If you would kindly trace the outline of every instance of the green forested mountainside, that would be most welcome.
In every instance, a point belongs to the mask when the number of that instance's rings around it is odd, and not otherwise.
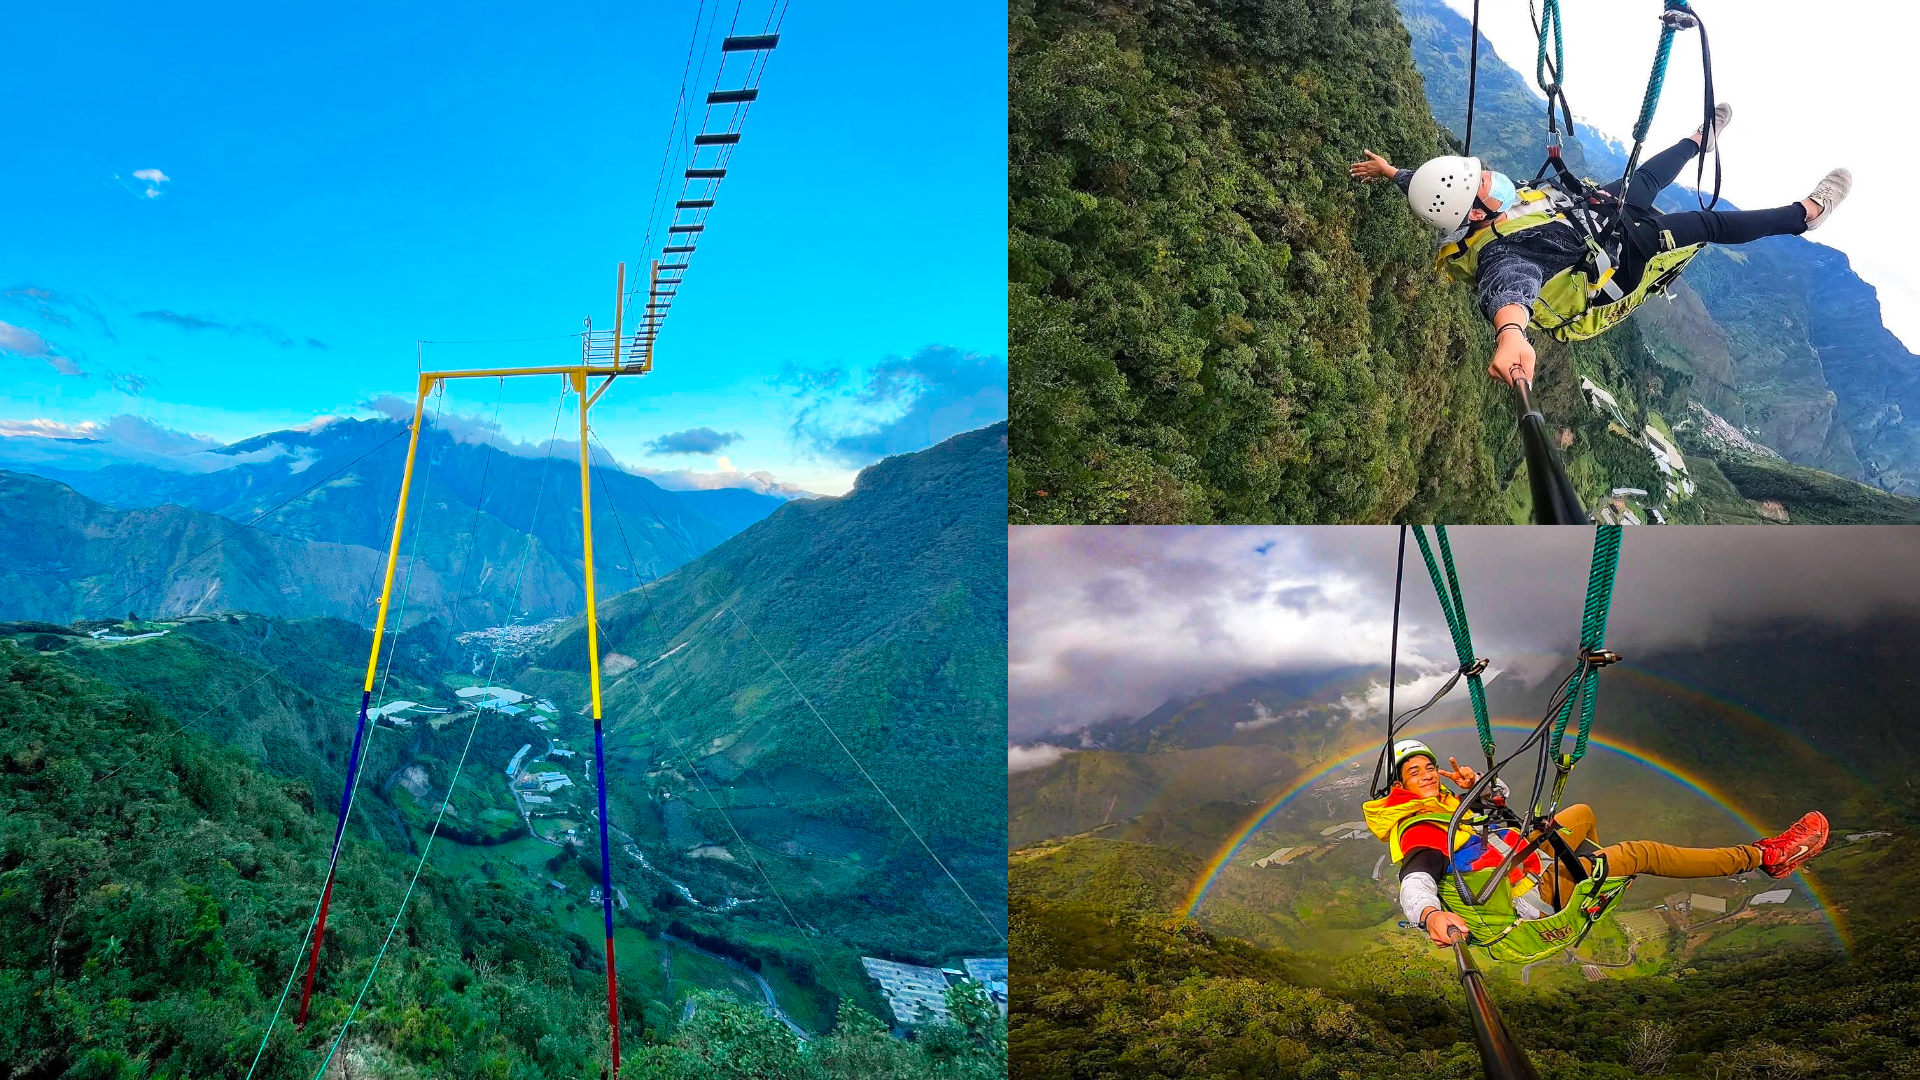
[[[1255,1076],[1280,1079],[1396,1080],[1417,1075],[1465,1080],[1482,1075],[1469,1021],[1446,955],[1417,943],[1349,958],[1334,966],[1212,935],[1192,923],[1102,904],[1039,899],[1021,893],[1012,900],[1013,971],[1010,1076],[1024,1080],[1074,1080],[1097,1077]],[[1863,935],[1851,963],[1832,950],[1794,947],[1742,958],[1701,959],[1672,978],[1609,980],[1532,991],[1495,974],[1491,993],[1544,1080],[1621,1080],[1658,1075],[1680,1080],[1752,1080],[1821,1076],[1844,1080],[1910,1076],[1920,1069],[1905,992],[1920,976],[1919,924],[1909,921]]]
[[[1492,339],[1466,284],[1444,282],[1431,267],[1432,232],[1408,211],[1393,184],[1355,185],[1345,168],[1365,148],[1409,164],[1458,148],[1432,118],[1397,10],[1386,0],[1362,0],[1333,14],[1306,2],[1168,7],[1051,0],[1013,8],[1010,89],[1010,361],[1015,395],[1009,512],[1012,523],[1219,521],[1528,521],[1530,513],[1512,392],[1483,373]],[[1543,341],[1535,402],[1548,416],[1581,498],[1592,507],[1618,486],[1661,491],[1657,469],[1637,437],[1651,410],[1669,405],[1679,379],[1653,368],[1631,322],[1601,339],[1567,347]],[[1612,387],[1632,434],[1584,402],[1578,375]],[[1700,510],[1681,504],[1672,520],[1700,520]]]
[[[1004,422],[868,467],[847,496],[792,503],[689,565],[604,603],[599,612],[613,822],[638,836],[675,838],[664,859],[691,883],[709,882],[739,896],[765,893],[748,855],[775,878],[800,917],[844,941],[926,957],[1000,946],[997,925],[1004,910],[1005,809],[1002,763],[981,751],[1005,738],[1006,526],[998,511],[1007,473]],[[514,684],[579,712],[587,706],[585,625],[577,619],[565,623]],[[980,905],[987,920],[957,891],[850,760],[848,749]],[[697,781],[690,820],[653,789],[668,772]],[[736,827],[749,847],[733,862],[696,856],[703,844],[734,844]],[[828,850],[858,857],[823,876],[815,860]],[[627,532],[646,527],[646,518],[626,517]]]
[[[668,492],[673,498],[692,507],[730,536],[763,519],[785,504],[787,500],[742,488],[719,488]]]
[[[1008,846],[1018,849],[1044,839],[1074,835],[1112,826],[1099,835],[1164,842],[1171,823],[1178,833],[1232,824],[1202,813],[1204,808],[1221,805],[1240,807],[1272,787],[1277,778],[1294,775],[1313,764],[1315,757],[1274,746],[1254,745],[1122,753],[1094,750],[1075,752],[1046,767],[1008,775]]]
[[[325,873],[333,815],[312,813],[315,793],[306,782],[262,773],[250,755],[186,730],[152,699],[67,670],[59,656],[37,656],[0,640],[0,1015],[0,1076],[26,1078],[238,1076],[247,1073],[294,962]],[[500,887],[447,876],[429,863],[337,1060],[336,1075],[574,1078],[594,1075],[606,1060],[605,977],[600,946]],[[799,1049],[786,1029],[757,1009],[706,996],[671,1035],[646,1026],[641,987],[623,983],[623,1074],[672,1080],[721,1077],[987,1077],[1005,1074],[1004,1028],[980,999],[956,1000],[965,1021],[910,1044],[887,1038],[880,1022],[843,1002],[836,1031]],[[411,859],[350,838],[341,859],[310,1025],[303,1034],[283,1014],[264,1050],[256,1077],[312,1077],[368,971],[413,869]]]
[[[174,626],[164,637],[98,645],[79,637],[58,643],[16,639],[44,650],[57,649],[65,664],[125,691],[146,695],[172,715],[219,742],[246,751],[275,773],[304,780],[318,793],[320,808],[335,807],[344,782],[372,632],[339,619],[284,620],[254,616],[226,616]],[[399,635],[380,684],[388,696],[448,706],[456,700],[440,678],[450,667],[440,647],[446,643],[443,626],[429,621]],[[377,798],[356,802],[355,822],[405,847],[403,834]],[[393,768],[395,747],[376,737],[364,749],[369,775],[385,776]]]
[[[121,618],[130,606],[142,612],[180,614],[202,611],[254,610],[269,614],[359,617],[378,592],[384,565],[380,552],[347,544],[299,541],[255,531],[240,533],[238,524],[215,515],[171,505],[141,510],[117,511],[79,495],[64,484],[18,473],[0,472],[0,611],[8,617],[66,622],[78,618]],[[431,603],[437,583],[423,580],[417,586]],[[231,535],[231,539],[203,558],[194,557]]]
[[[154,576],[271,511],[245,535],[170,578],[165,591],[146,599],[142,610],[164,615],[248,609],[288,616],[331,615],[370,623],[386,558],[407,444],[405,425],[386,420],[342,420],[314,430],[267,433],[208,453],[244,459],[240,464],[213,472],[173,472],[146,465],[116,465],[93,471],[38,470],[72,488],[58,508],[46,494],[36,498],[67,532],[83,532],[91,561],[70,560],[64,553],[15,555],[36,568],[36,578],[78,579],[55,596],[23,595],[48,609],[34,618],[119,617],[86,607],[120,584],[119,576]],[[436,617],[470,626],[503,623],[520,612],[537,619],[579,610],[584,601],[578,463],[563,447],[550,457],[524,457],[456,439],[430,422],[420,439],[401,548],[401,572],[411,583],[410,618]],[[770,512],[779,501],[751,492],[673,493],[618,468],[595,466],[597,575],[646,581],[684,563]],[[615,508],[654,523],[620,540],[610,519]],[[32,506],[0,500],[0,525],[29,522]],[[6,553],[12,527],[0,529],[0,553]],[[19,604],[0,604],[10,615],[28,614]],[[726,526],[711,521],[699,508],[711,508]]]

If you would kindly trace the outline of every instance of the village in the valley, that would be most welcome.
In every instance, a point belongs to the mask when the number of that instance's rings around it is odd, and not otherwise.
[[[516,810],[533,838],[561,848],[588,845],[595,811],[580,800],[583,789],[591,792],[593,760],[554,736],[561,713],[554,703],[503,685],[465,685],[455,690],[461,707],[453,709],[397,699],[369,711],[369,717],[386,727],[405,732],[421,722],[440,730],[459,716],[477,714],[522,721],[531,726],[542,741],[523,743],[501,766]],[[905,1036],[925,1026],[949,1022],[946,990],[967,980],[981,984],[1004,1017],[1008,1008],[1008,962],[1006,958],[963,958],[957,967],[934,967],[863,956],[860,963],[891,1010],[894,1034]],[[611,829],[612,844],[642,869],[656,876],[692,907],[723,913],[755,900],[730,896],[711,903],[701,901],[690,888],[654,867],[627,832]],[[778,1006],[764,980],[754,976],[768,999],[768,1008],[797,1031],[802,1031]],[[546,876],[545,887],[559,894],[570,894],[568,882]],[[591,884],[585,901],[596,909],[602,902],[602,887]],[[614,888],[615,908],[626,911],[631,903],[624,889]],[[671,792],[662,790],[660,799],[671,799]]]

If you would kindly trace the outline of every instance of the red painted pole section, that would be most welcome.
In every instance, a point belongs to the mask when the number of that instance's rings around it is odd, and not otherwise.
[[[303,1028],[307,1020],[310,1000],[318,962],[333,882],[331,870],[324,890],[319,912],[319,917],[308,971],[305,977],[302,997],[296,1021],[296,1028]]]
[[[612,1073],[617,1076],[620,1069],[620,1043],[614,960],[614,945],[610,935],[606,940],[608,975],[608,992],[609,1018],[612,1035],[611,1049],[612,1057]]]

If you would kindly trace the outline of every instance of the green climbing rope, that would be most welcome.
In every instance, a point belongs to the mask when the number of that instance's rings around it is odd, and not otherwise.
[[[1542,92],[1548,95],[1551,107],[1551,96],[1557,87],[1563,84],[1565,74],[1562,27],[1558,0],[1545,0],[1538,25],[1539,40],[1536,67],[1536,80]],[[1550,31],[1553,39],[1554,59],[1550,69],[1547,60],[1548,40]],[[1547,76],[1550,70],[1556,77],[1550,81]]]
[[[1548,755],[1563,771],[1569,769],[1583,757],[1587,749],[1596,706],[1599,667],[1609,661],[1603,645],[1618,559],[1623,526],[1601,524],[1597,529],[1583,616],[1580,643],[1581,668],[1573,676],[1575,684],[1563,701],[1552,728]],[[1576,700],[1579,704],[1580,722],[1571,754],[1562,757],[1563,737],[1572,717]]]
[[[1686,0],[1666,0],[1662,18],[1663,26],[1639,116],[1633,129],[1634,142],[1639,143],[1644,141],[1656,111],[1664,80],[1676,30],[1691,24],[1691,13]]]
[[[1437,598],[1447,621],[1462,673],[1466,676],[1480,744],[1490,762],[1496,751],[1491,728],[1480,671],[1483,666],[1474,655],[1463,599],[1445,527],[1434,526],[1445,568],[1444,575],[1437,564],[1423,528],[1416,526],[1413,531],[1434,586]]]

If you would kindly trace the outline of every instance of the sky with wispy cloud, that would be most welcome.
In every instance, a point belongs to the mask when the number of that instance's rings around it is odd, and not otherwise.
[[[1255,677],[1385,665],[1390,641],[1398,529],[1390,526],[1029,527],[1009,530],[1009,713],[1011,769],[1044,763],[1090,724],[1141,717],[1170,699],[1218,691]],[[1628,529],[1623,542],[1606,643],[1630,657],[1705,642],[1734,628],[1781,620],[1846,626],[1881,615],[1920,613],[1920,551],[1911,526],[1803,526],[1789,529],[1717,527]],[[1561,672],[1577,645],[1593,537],[1591,529],[1450,528],[1477,653],[1491,660],[1491,671],[1529,684]],[[1399,684],[1409,700],[1422,700],[1459,665],[1416,545],[1409,539],[1401,627]],[[1383,716],[1384,684],[1348,707]]]
[[[38,448],[82,468],[117,459],[166,464],[179,454],[333,416],[377,416],[391,397],[410,404],[415,370],[563,363],[577,358],[582,319],[612,325],[617,260],[638,280],[651,210],[678,191],[657,191],[669,125],[684,77],[693,100],[709,90],[731,8],[677,0],[668,4],[428,9],[355,4],[297,11],[252,5],[37,7],[13,12],[9,61],[0,67],[0,93],[33,119],[0,172],[0,204],[14,208],[0,252],[0,441],[70,439]],[[869,2],[791,7],[647,377],[614,387],[593,409],[597,437],[623,465],[673,484],[841,493],[861,466],[1006,417],[1004,16],[978,5]],[[541,445],[550,436],[559,379],[454,383],[443,414],[506,443]],[[738,11],[738,31],[758,31],[772,9],[749,1]]]

